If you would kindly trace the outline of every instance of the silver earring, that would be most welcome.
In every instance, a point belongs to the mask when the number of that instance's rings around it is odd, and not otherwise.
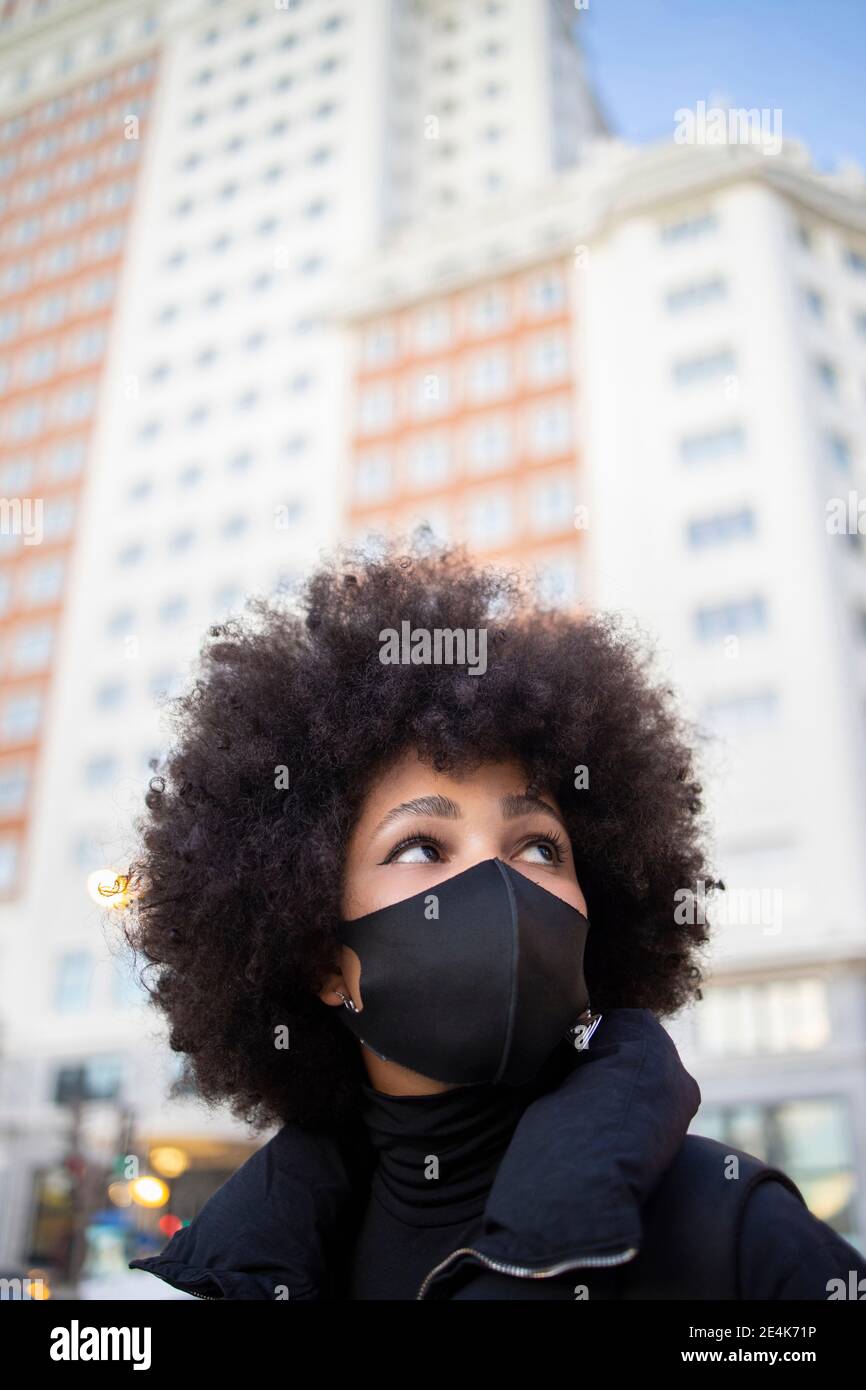
[[[588,1006],[581,1016],[579,1023],[569,1030],[573,1035],[573,1045],[576,1050],[586,1050],[589,1041],[602,1018],[602,1014],[593,1015]]]
[[[336,992],[343,1001],[344,1006],[349,1008],[352,1012],[357,1013],[359,1011],[352,1000],[344,995],[341,991],[337,990]]]

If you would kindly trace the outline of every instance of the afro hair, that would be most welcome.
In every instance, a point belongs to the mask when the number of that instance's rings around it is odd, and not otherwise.
[[[594,1008],[647,1007],[660,1017],[676,1013],[700,993],[699,954],[709,935],[702,921],[679,921],[674,898],[700,881],[718,887],[705,868],[703,801],[695,770],[694,732],[678,711],[673,691],[653,677],[651,649],[615,615],[569,612],[541,602],[531,581],[515,571],[479,566],[464,551],[417,536],[371,553],[344,548],[325,560],[295,596],[251,597],[241,615],[208,630],[187,690],[168,705],[174,738],[135,827],[137,847],[129,872],[131,904],[123,918],[123,937],[140,960],[151,1002],[168,1020],[170,1046],[185,1056],[190,1080],[205,1103],[225,1103],[254,1129],[292,1121],[312,1128],[338,1124],[357,1109],[364,1072],[358,1043],[317,993],[340,959],[337,935],[347,840],[373,778],[393,760],[411,748],[439,771],[466,771],[490,759],[517,758],[530,785],[555,795],[564,814],[591,920],[584,967]],[[483,676],[453,664],[382,664],[381,634],[409,620],[414,628],[488,631],[488,657]]]

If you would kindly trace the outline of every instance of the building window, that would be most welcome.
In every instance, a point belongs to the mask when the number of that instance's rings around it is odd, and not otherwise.
[[[156,437],[161,430],[163,424],[158,420],[150,420],[143,423],[139,428],[137,432],[137,436],[142,442],[146,442]]]
[[[19,842],[16,837],[9,835],[0,837],[0,892],[9,894],[14,887],[17,879],[19,856]]]
[[[151,676],[149,683],[149,691],[152,698],[157,701],[170,698],[179,693],[182,683],[181,677],[174,669],[163,669]]]
[[[816,290],[810,287],[803,287],[802,294],[803,303],[810,316],[816,319],[823,319],[825,314],[825,301],[823,295]]]
[[[158,610],[158,615],[161,622],[170,624],[178,621],[186,613],[188,606],[186,598],[180,595],[173,595],[161,603]]]
[[[447,435],[434,435],[421,438],[413,442],[408,451],[407,472],[409,486],[419,490],[434,488],[444,485],[449,476],[451,463],[449,441]]]
[[[528,344],[527,361],[529,381],[537,385],[545,385],[553,381],[560,380],[568,375],[570,355],[568,337],[563,333],[552,333],[536,337]]]
[[[182,553],[190,549],[194,542],[195,537],[194,532],[191,528],[186,527],[181,529],[173,534],[169,539],[168,543],[169,549],[176,553]]]
[[[572,422],[570,406],[564,402],[537,407],[530,415],[530,446],[534,454],[541,456],[564,452],[570,446],[572,437]]]
[[[43,534],[46,539],[55,540],[68,536],[71,532],[75,514],[75,502],[70,496],[51,498],[46,504],[43,517]]]
[[[687,284],[668,291],[665,297],[666,306],[669,312],[676,314],[704,307],[710,304],[724,301],[727,296],[727,287],[725,282],[719,275],[708,279]]]
[[[359,404],[359,426],[362,433],[372,434],[387,429],[394,424],[395,412],[394,389],[389,383],[369,387],[362,391]]]
[[[58,1069],[54,1084],[53,1099],[56,1104],[69,1105],[76,1101],[115,1101],[120,1094],[123,1075],[122,1061],[119,1057],[105,1056],[91,1058],[79,1066],[63,1066]]]
[[[12,651],[12,666],[14,671],[19,672],[44,669],[49,663],[53,645],[54,634],[52,625],[48,623],[39,623],[23,627],[15,634]]]
[[[718,224],[716,217],[712,212],[706,212],[666,223],[660,229],[660,237],[663,243],[670,244],[677,244],[694,240],[717,230]]]
[[[726,458],[743,452],[745,441],[744,430],[739,426],[730,426],[709,432],[685,437],[680,442],[679,449],[682,462],[688,465],[700,464]]]
[[[30,565],[25,572],[22,585],[24,601],[31,606],[38,606],[44,603],[55,603],[61,596],[65,571],[64,561],[59,557]]]
[[[17,744],[28,741],[38,734],[40,721],[42,717],[43,697],[39,691],[29,691],[19,695],[8,695],[3,704],[3,710],[0,714],[0,738],[6,744]]]
[[[500,398],[506,394],[509,388],[511,376],[510,357],[505,350],[478,356],[470,360],[467,366],[467,385],[469,398],[477,402]]]
[[[131,610],[125,609],[117,612],[108,620],[107,629],[110,636],[115,637],[124,636],[128,634],[134,621],[134,615]]]
[[[673,364],[673,378],[677,386],[689,386],[699,384],[736,373],[736,361],[733,353],[728,349],[689,358]]]
[[[559,557],[538,565],[538,591],[542,602],[557,605],[571,605],[579,599],[579,572],[577,562],[567,557]]]
[[[26,802],[30,779],[29,767],[24,763],[0,762],[0,815],[7,816],[19,814],[24,808]]]
[[[393,469],[390,455],[382,453],[361,455],[357,462],[354,492],[358,502],[370,503],[382,500],[390,495],[393,485]]]
[[[766,628],[768,619],[765,601],[759,597],[751,597],[745,600],[733,601],[722,605],[697,609],[694,616],[696,634],[701,641],[714,641],[730,635],[742,635]]]
[[[415,315],[413,326],[413,336],[416,350],[422,352],[437,351],[447,346],[451,342],[452,330],[451,313],[447,304],[426,306]]]
[[[835,393],[838,387],[839,381],[838,371],[834,364],[826,359],[817,359],[814,364],[816,375],[821,386],[829,393]]]
[[[124,702],[127,693],[125,685],[119,682],[105,682],[96,692],[95,701],[98,708],[105,710],[118,708]]]
[[[530,508],[532,527],[536,533],[546,533],[573,528],[575,501],[573,480],[569,475],[545,479],[533,487],[530,499]]]
[[[512,499],[511,493],[502,492],[481,497],[472,500],[467,509],[467,531],[470,542],[480,548],[503,546],[512,539],[514,530]]]
[[[44,477],[53,481],[63,481],[79,475],[83,466],[85,455],[85,442],[79,439],[65,442],[56,446],[46,457],[44,467]]]
[[[362,356],[366,366],[376,366],[392,361],[396,355],[397,341],[397,336],[395,328],[392,324],[381,324],[370,327],[364,335]]]
[[[229,584],[220,588],[214,596],[214,610],[217,616],[223,617],[239,608],[243,598],[243,592],[237,584]]]
[[[833,465],[843,471],[849,471],[851,467],[852,457],[850,445],[846,439],[836,434],[831,434],[827,440],[829,457]]]
[[[85,766],[85,779],[89,786],[105,786],[117,775],[117,761],[112,755],[99,755],[90,759]]]
[[[708,987],[695,1015],[697,1045],[703,1053],[713,1056],[748,1056],[816,1051],[825,1047],[830,1040],[829,1010],[825,982],[818,979],[798,978],[751,985]]]
[[[138,563],[142,560],[144,553],[144,548],[141,542],[136,541],[125,546],[122,550],[118,552],[117,563],[123,567],[130,567]]]
[[[87,951],[72,951],[62,955],[57,964],[54,1005],[58,1013],[79,1013],[84,1012],[89,1008],[94,967],[93,957]]]
[[[755,533],[755,521],[753,512],[748,509],[742,509],[733,512],[706,517],[689,522],[687,528],[687,536],[688,544],[691,549],[701,549],[726,544],[753,537]]]
[[[513,455],[512,429],[506,417],[489,417],[470,427],[467,436],[467,450],[469,465],[473,472],[491,472],[510,465]]]
[[[864,1249],[862,1234],[858,1237],[856,1166],[850,1114],[845,1096],[821,1096],[775,1102],[744,1102],[721,1105],[702,1105],[694,1121],[701,1134],[751,1153],[788,1174],[796,1184],[813,1214],[830,1226],[857,1249]]]
[[[203,476],[203,470],[201,466],[197,464],[191,464],[184,467],[178,476],[177,482],[180,487],[185,489],[197,485],[201,480]]]
[[[471,327],[476,333],[490,333],[504,329],[510,321],[510,308],[508,295],[501,289],[487,289],[473,297],[468,306],[468,320]]]
[[[730,735],[737,736],[752,729],[761,729],[775,720],[779,709],[779,699],[775,691],[760,691],[727,698],[707,703],[701,712],[701,722],[707,730],[718,735]]]
[[[538,317],[562,312],[566,303],[566,285],[561,272],[548,271],[529,280],[527,292],[527,306],[531,315]]]

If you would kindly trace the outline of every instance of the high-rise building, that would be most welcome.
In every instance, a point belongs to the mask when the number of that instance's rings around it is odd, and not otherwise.
[[[777,155],[753,145],[665,147],[646,152],[614,183],[607,212],[590,244],[585,303],[589,540],[595,602],[635,612],[655,632],[669,678],[687,697],[688,711],[715,740],[705,750],[718,868],[728,890],[707,912],[717,923],[711,982],[702,1005],[687,1015],[677,1035],[684,1058],[699,1076],[704,1100],[695,1127],[778,1161],[798,1182],[813,1211],[866,1248],[866,505],[851,509],[849,498],[866,499],[866,185],[855,171],[819,176],[803,150],[790,143]]]
[[[0,591],[13,606],[2,648],[0,811],[0,962],[0,1263],[47,1258],[72,1199],[60,1161],[68,1151],[76,1101],[87,1102],[74,1142],[94,1154],[113,1155],[131,1112],[137,1154],[160,1142],[182,1147],[192,1162],[181,1203],[189,1208],[249,1151],[251,1142],[239,1123],[218,1125],[193,1104],[164,1099],[175,1069],[119,965],[95,879],[113,881],[134,848],[130,824],[167,737],[161,701],[180,687],[205,627],[242,605],[244,594],[292,585],[337,532],[351,337],[321,310],[353,260],[422,226],[446,226],[465,211],[496,208],[577,161],[604,123],[584,76],[573,11],[567,3],[457,3],[453,0],[161,0],[48,3],[5,4],[0,19],[0,198],[5,199],[0,424],[7,492],[20,493],[0,565]],[[35,556],[21,520],[44,494],[44,537]]]

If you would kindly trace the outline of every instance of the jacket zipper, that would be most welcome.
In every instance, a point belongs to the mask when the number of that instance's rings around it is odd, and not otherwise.
[[[219,1296],[199,1294],[190,1289],[181,1289],[182,1292],[188,1293],[197,1298],[215,1301],[220,1301]],[[172,1287],[180,1289],[180,1285],[172,1283],[172,1281],[155,1271],[148,1271],[168,1284]]]
[[[561,1262],[541,1270],[535,1270],[510,1264],[501,1263],[491,1259],[476,1249],[469,1247],[464,1247],[454,1251],[428,1273],[415,1298],[422,1299],[433,1278],[457,1257],[464,1254],[474,1256],[487,1266],[499,1272],[517,1277],[538,1278],[550,1277],[572,1268],[583,1267],[600,1267],[625,1263],[638,1254],[637,1248],[630,1248],[612,1255],[581,1257]]]

